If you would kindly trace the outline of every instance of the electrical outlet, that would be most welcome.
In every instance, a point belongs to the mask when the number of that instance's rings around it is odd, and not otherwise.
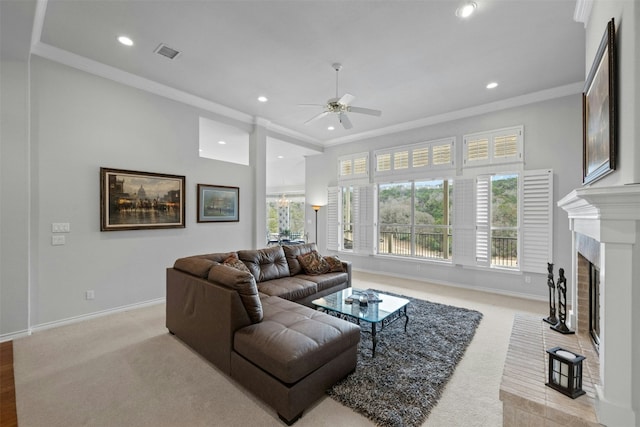
[[[525,276],[525,283],[530,284],[531,282],[531,276]]]
[[[95,292],[92,290],[87,290],[85,293],[85,299],[87,300],[91,300],[95,299]]]
[[[64,235],[53,235],[52,238],[52,245],[65,245],[66,241],[66,239]]]

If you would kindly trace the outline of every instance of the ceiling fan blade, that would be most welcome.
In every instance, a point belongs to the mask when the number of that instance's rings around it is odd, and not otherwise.
[[[309,124],[324,117],[328,115],[330,113],[327,111],[323,111],[305,122],[304,125]]]
[[[353,95],[346,93],[337,101],[340,104],[345,105],[349,105],[355,98]]]
[[[339,119],[341,124],[342,124],[345,129],[350,129],[352,128],[352,124],[350,120],[347,115],[343,112],[342,111],[339,115]]]
[[[370,109],[366,108],[351,106],[350,106],[346,109],[350,112],[358,113],[376,116],[381,116],[382,112],[379,110]]]

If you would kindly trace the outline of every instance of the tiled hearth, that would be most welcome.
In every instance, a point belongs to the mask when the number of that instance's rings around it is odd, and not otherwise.
[[[640,418],[634,411],[632,396],[638,389],[640,362],[634,355],[634,346],[638,345],[637,334],[632,333],[635,309],[633,305],[633,282],[637,275],[633,268],[640,262],[640,184],[607,187],[585,187],[574,190],[558,202],[558,206],[567,212],[572,236],[572,265],[567,274],[568,327],[578,332],[574,335],[563,335],[549,329],[549,325],[542,321],[543,313],[537,318],[516,317],[499,395],[503,402],[505,426],[535,426],[548,427],[571,426],[635,426]],[[588,393],[574,400],[546,386],[547,350],[557,345],[586,356],[583,366],[583,389]],[[585,282],[590,262],[596,269],[599,286],[597,331],[599,338],[599,352],[595,351],[590,335],[589,296]]]
[[[503,426],[508,427],[534,426],[547,427],[589,427],[600,426],[595,409],[595,393],[594,384],[599,383],[599,364],[598,357],[588,336],[580,335],[563,335],[550,329],[550,325],[542,320],[542,316],[536,317],[525,315],[515,315],[514,323],[500,388],[500,399],[503,403]],[[558,346],[587,357],[583,363],[583,388],[585,395],[572,399],[545,385],[548,378],[548,366],[546,350]]]

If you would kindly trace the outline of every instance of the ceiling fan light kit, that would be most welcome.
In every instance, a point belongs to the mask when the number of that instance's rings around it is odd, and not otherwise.
[[[314,116],[305,122],[305,124],[310,124],[333,113],[338,115],[339,121],[342,125],[344,129],[352,129],[352,124],[347,114],[349,112],[375,116],[379,116],[383,113],[381,111],[368,108],[358,107],[349,105],[355,98],[352,94],[346,93],[340,97],[338,90],[339,71],[343,68],[340,63],[333,63],[332,67],[336,72],[336,93],[334,98],[330,98],[325,105],[321,105],[325,110]],[[302,105],[319,105],[317,104],[299,104]]]

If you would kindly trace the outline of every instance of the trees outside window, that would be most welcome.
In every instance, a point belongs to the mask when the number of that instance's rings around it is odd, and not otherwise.
[[[451,196],[452,188],[448,180],[433,180],[429,181],[410,181],[401,183],[379,184],[378,200],[379,212],[379,238],[378,253],[436,259],[450,259],[451,253],[451,216],[452,200]]]

